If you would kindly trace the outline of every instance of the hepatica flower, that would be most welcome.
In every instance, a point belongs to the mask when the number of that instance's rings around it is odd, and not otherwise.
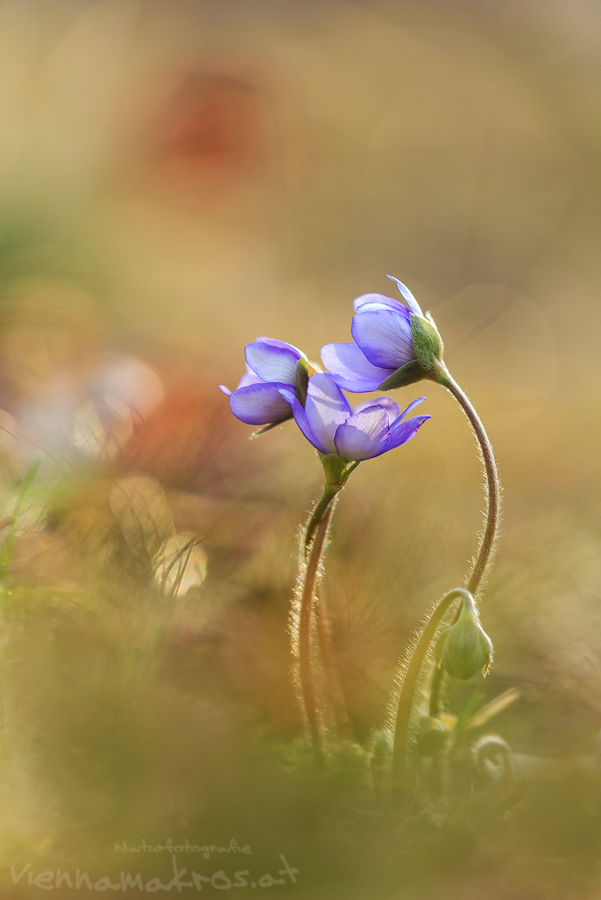
[[[296,422],[303,434],[318,451],[325,456],[332,456],[346,462],[371,459],[405,443],[412,438],[420,427],[430,416],[426,415],[405,419],[406,415],[425,398],[420,398],[409,405],[401,415],[398,405],[387,397],[366,401],[352,408],[331,375],[327,373],[317,373],[309,379],[304,408],[292,391],[285,388],[281,389],[280,394],[290,406]]]
[[[291,406],[281,393],[284,389],[295,398],[303,400],[309,376],[315,371],[304,354],[291,344],[278,340],[262,337],[244,347],[247,371],[240,380],[236,389],[231,391],[223,385],[219,388],[229,397],[231,410],[238,419],[250,425],[268,425],[277,424],[292,417]]]
[[[381,294],[373,293],[362,295],[354,301],[355,312],[351,328],[354,343],[329,343],[322,348],[322,360],[339,386],[352,392],[359,392],[400,387],[422,379],[435,377],[436,363],[442,359],[442,341],[434,323],[429,314],[424,315],[412,292],[397,279],[387,276],[397,283],[398,288],[407,305]]]

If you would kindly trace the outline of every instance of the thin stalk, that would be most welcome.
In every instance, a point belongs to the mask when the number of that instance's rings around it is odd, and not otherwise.
[[[321,657],[326,676],[328,688],[328,698],[335,719],[338,732],[340,738],[349,739],[352,735],[352,728],[341,685],[336,652],[332,637],[329,616],[323,595],[318,604],[313,603],[313,613]],[[334,485],[326,481],[322,498],[316,505],[307,525],[303,545],[306,561],[317,529],[324,518],[325,513],[329,510],[330,519],[335,506],[336,497],[341,489],[341,485]],[[356,463],[350,470],[356,468]]]
[[[435,666],[432,676],[430,685],[429,708],[429,717],[438,718],[442,711],[442,692],[444,671],[441,666]]]
[[[500,511],[500,483],[492,445],[474,407],[467,396],[442,364],[439,373],[438,382],[448,389],[460,405],[469,421],[477,440],[485,472],[487,504],[485,526],[480,545],[466,589],[475,597],[492,559],[496,543]]]
[[[473,597],[477,594],[491,561],[495,548],[498,530],[500,509],[500,483],[493,449],[490,441],[475,409],[467,396],[452,377],[443,362],[439,361],[432,372],[432,378],[447,389],[455,398],[466,415],[477,440],[485,473],[487,505],[484,530],[466,589]],[[400,805],[403,801],[405,769],[410,724],[414,695],[424,663],[437,630],[450,606],[462,593],[460,588],[443,597],[426,624],[412,653],[399,696],[395,727],[392,770],[393,788],[393,802]],[[436,717],[441,713],[444,670],[435,668],[430,685],[429,714]]]
[[[337,494],[340,489],[325,483],[323,495],[315,507],[310,518],[306,528],[304,540],[304,552],[306,556],[309,551],[317,529]]]
[[[333,506],[331,500],[325,507],[321,518],[314,528],[314,537],[309,547],[301,595],[299,622],[299,656],[301,688],[306,716],[311,735],[316,761],[321,762],[323,758],[323,745],[319,722],[315,684],[313,674],[311,640],[313,609],[315,590]]]
[[[471,401],[452,377],[445,366],[441,363],[438,373],[438,382],[448,389],[458,402],[469,421],[477,440],[485,473],[487,506],[484,531],[482,535],[480,546],[468,580],[467,589],[473,596],[477,594],[492,559],[496,544],[500,514],[500,483],[492,445]],[[444,682],[444,670],[440,667],[436,667],[431,678],[429,705],[429,716],[438,717],[442,710],[442,702]],[[459,613],[458,609],[452,623],[456,621]]]
[[[464,595],[464,589],[455,589],[443,597],[430,615],[416,643],[410,658],[401,687],[398,699],[394,735],[392,767],[393,803],[399,807],[404,797],[404,778],[409,731],[414,695],[420,678],[421,672],[432,642],[441,623],[454,601]]]
[[[351,722],[348,713],[340,680],[337,657],[332,637],[329,618],[323,595],[314,607],[314,614],[321,656],[328,684],[329,699],[336,723],[339,738],[346,740],[351,740],[353,735]]]

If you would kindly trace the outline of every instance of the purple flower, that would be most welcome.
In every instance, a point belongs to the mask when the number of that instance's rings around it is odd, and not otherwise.
[[[247,370],[240,380],[237,387],[233,392],[223,385],[219,387],[230,399],[230,407],[235,416],[245,423],[253,425],[267,425],[276,424],[292,417],[292,412],[289,404],[280,391],[286,390],[297,399],[308,377],[307,370],[313,371],[305,355],[291,344],[278,340],[261,337],[245,346]],[[300,360],[304,363],[299,367]]]
[[[359,392],[403,386],[432,375],[433,360],[441,358],[442,342],[434,324],[429,317],[424,315],[415,298],[406,286],[391,276],[387,276],[395,281],[407,306],[392,298],[374,293],[362,295],[354,301],[355,314],[351,328],[354,343],[331,343],[324,346],[321,352],[322,361],[332,374],[339,387],[354,392]]]
[[[352,409],[331,375],[322,372],[309,378],[305,408],[290,389],[281,389],[281,394],[290,405],[296,422],[303,434],[320,453],[337,457],[345,461],[360,461],[374,458],[406,442],[414,436],[419,428],[430,416],[420,416],[404,421],[404,417],[425,398],[421,398],[411,403],[401,415],[399,406],[388,397],[365,401]]]

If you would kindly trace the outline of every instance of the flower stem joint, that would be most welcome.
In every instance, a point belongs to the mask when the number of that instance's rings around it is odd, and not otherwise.
[[[458,679],[467,680],[481,670],[485,676],[493,660],[493,644],[480,625],[478,613],[472,595],[465,591],[463,595],[463,603],[461,612],[456,622],[441,634],[435,646],[435,660],[450,675]]]

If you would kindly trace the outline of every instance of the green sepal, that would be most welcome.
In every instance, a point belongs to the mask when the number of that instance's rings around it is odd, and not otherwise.
[[[433,369],[435,360],[441,360],[443,353],[443,341],[431,316],[428,312],[425,317],[410,314],[410,319],[413,346],[420,366],[428,372]]]
[[[282,424],[282,422],[287,420],[280,420],[280,421],[267,425],[256,431],[251,434],[249,439],[255,439],[270,431],[276,427]],[[292,418],[292,414],[291,414],[289,418]]]
[[[322,463],[325,475],[326,485],[337,490],[343,487],[351,473],[359,464],[359,461],[347,461],[334,454],[327,454],[317,451],[320,459]]]
[[[391,375],[386,378],[376,389],[386,391],[409,385],[423,379],[428,376],[418,361],[412,361],[402,366]]]
[[[305,358],[301,357],[297,363],[296,372],[296,390],[299,401],[304,408],[306,401],[309,379],[319,371]]]

